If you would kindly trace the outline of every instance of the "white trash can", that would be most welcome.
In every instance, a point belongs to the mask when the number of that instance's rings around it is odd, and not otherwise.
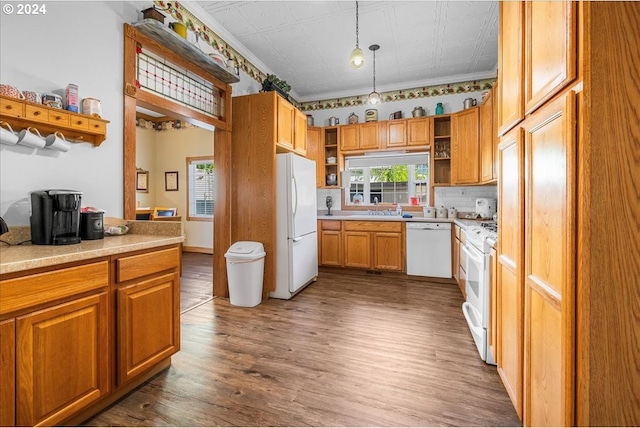
[[[262,243],[250,241],[240,241],[233,244],[225,254],[229,289],[230,303],[235,306],[252,307],[257,306],[262,300],[264,261],[266,254]]]

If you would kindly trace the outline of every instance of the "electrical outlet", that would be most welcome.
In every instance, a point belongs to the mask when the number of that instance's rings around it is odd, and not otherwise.
[[[466,196],[466,191],[465,189],[461,189],[461,196]]]

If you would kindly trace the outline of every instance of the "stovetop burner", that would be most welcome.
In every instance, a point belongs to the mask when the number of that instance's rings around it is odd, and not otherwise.
[[[497,233],[497,224],[493,222],[484,222],[480,223],[480,226],[487,230],[491,232]]]
[[[497,224],[494,222],[481,222],[479,225],[468,228],[467,233],[467,239],[477,248],[487,254],[489,253],[490,248],[495,247],[498,235],[497,232]]]

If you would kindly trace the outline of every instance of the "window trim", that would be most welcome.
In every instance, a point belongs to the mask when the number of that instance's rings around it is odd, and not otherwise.
[[[344,208],[351,209],[361,207],[373,207],[372,203],[354,204],[350,199],[350,181],[345,180],[350,176],[348,167],[359,168],[363,169],[363,193],[370,193],[370,168],[377,166],[376,159],[383,158],[404,158],[408,161],[412,159],[421,160],[420,164],[426,164],[428,169],[428,179],[424,180],[415,180],[414,177],[416,170],[409,165],[418,165],[415,163],[401,163],[407,165],[409,170],[409,179],[407,183],[407,199],[415,195],[415,184],[425,184],[427,189],[426,200],[418,205],[412,205],[409,203],[399,205],[406,207],[420,207],[429,205],[429,199],[433,190],[430,186],[431,162],[431,155],[429,151],[426,152],[408,153],[377,153],[370,155],[345,156],[344,161],[344,173],[343,177],[344,197]],[[422,157],[426,157],[426,159],[421,159]],[[389,205],[387,202],[383,204]]]
[[[191,203],[190,199],[191,189],[191,178],[190,167],[192,163],[199,161],[211,161],[215,165],[213,154],[206,156],[187,157],[186,160],[187,189],[186,190],[186,200],[187,220],[192,221],[213,222],[214,218],[213,213],[210,217],[198,216],[191,216]],[[214,177],[214,184],[215,182],[215,175]]]

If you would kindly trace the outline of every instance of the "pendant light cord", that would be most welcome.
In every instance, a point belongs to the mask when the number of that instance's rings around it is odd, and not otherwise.
[[[359,12],[358,1],[356,1],[356,48],[359,48]]]
[[[376,54],[376,50],[374,50],[373,53],[373,91],[376,92],[376,71],[375,66],[376,62],[375,60]]]

